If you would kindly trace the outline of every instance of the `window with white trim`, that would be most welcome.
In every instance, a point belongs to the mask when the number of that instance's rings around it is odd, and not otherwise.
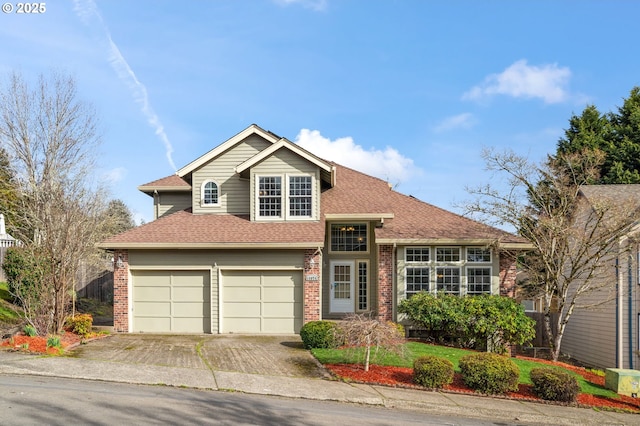
[[[214,181],[211,180],[203,182],[201,191],[202,197],[201,201],[203,206],[216,206],[220,205],[219,192],[219,188],[218,184]]]
[[[405,261],[408,263],[425,263],[430,261],[430,247],[405,247]]]
[[[289,196],[289,215],[297,217],[312,217],[312,181],[311,176],[289,176],[289,186],[288,190]]]
[[[258,213],[260,217],[282,217],[282,180],[280,176],[264,176],[259,178],[258,187],[258,203],[259,201]]]
[[[367,223],[359,223],[343,224],[335,223],[330,225],[331,251],[334,252],[368,252],[367,229]]]
[[[368,261],[358,261],[358,311],[366,311],[368,308]]]
[[[441,262],[460,262],[460,247],[436,247],[436,261]]]
[[[447,294],[453,294],[460,295],[460,268],[452,267],[436,267],[436,288],[438,292],[443,292]]]
[[[487,263],[491,262],[491,250],[486,248],[478,247],[469,247],[466,249],[467,255],[467,262],[482,262]]]
[[[430,267],[407,267],[405,270],[405,280],[406,290],[405,288],[406,297],[409,298],[414,295],[422,291],[429,291],[430,275]]]
[[[466,269],[467,277],[467,288],[466,293],[469,295],[491,294],[491,267],[469,267]]]

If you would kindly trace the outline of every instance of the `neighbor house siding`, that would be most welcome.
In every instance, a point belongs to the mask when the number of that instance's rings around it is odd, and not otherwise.
[[[129,255],[129,266],[132,270],[153,269],[161,270],[182,269],[211,269],[211,333],[218,333],[219,315],[219,281],[220,271],[226,269],[245,270],[275,270],[279,269],[288,270],[303,270],[305,250],[192,250],[188,251],[170,250],[157,251],[149,250],[130,250]]]
[[[250,193],[248,180],[240,177],[235,171],[235,167],[272,144],[257,135],[252,135],[194,172],[192,176],[192,194],[193,212],[197,214],[208,213],[249,214]],[[220,207],[202,207],[201,202],[201,193],[202,183],[208,180],[214,180],[219,186]]]
[[[285,192],[287,185],[285,181],[288,175],[312,175],[313,195],[312,207],[313,211],[311,220],[319,220],[320,213],[320,175],[319,168],[314,164],[286,149],[280,149],[271,156],[253,167],[251,171],[251,194],[250,207],[252,220],[261,220],[257,217],[256,204],[256,175],[261,176],[282,176],[283,204],[282,206],[283,210],[289,207],[284,203],[287,198]]]
[[[158,194],[154,196],[155,210],[154,215],[156,219],[160,217],[190,208],[191,208],[191,193],[187,192],[158,192]]]

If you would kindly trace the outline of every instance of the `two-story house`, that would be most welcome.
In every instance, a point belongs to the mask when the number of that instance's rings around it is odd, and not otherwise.
[[[503,255],[526,245],[522,239],[394,191],[387,182],[322,159],[279,136],[252,125],[171,175],[138,187],[153,199],[155,220],[104,241],[100,247],[114,251],[114,329],[120,332],[264,333],[297,333],[308,320],[337,319],[354,312],[370,312],[385,320],[395,320],[398,301],[420,291],[443,291],[460,295],[487,294],[514,295],[515,267],[513,257]]]

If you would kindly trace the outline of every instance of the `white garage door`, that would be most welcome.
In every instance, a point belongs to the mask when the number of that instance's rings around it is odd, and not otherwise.
[[[157,271],[132,271],[133,283],[133,331],[138,332],[172,332],[211,333],[210,307],[210,275],[209,271],[176,270],[172,271],[168,270]]]
[[[302,273],[298,271],[222,271],[222,312],[223,318],[222,333],[299,333],[302,324],[303,298]]]

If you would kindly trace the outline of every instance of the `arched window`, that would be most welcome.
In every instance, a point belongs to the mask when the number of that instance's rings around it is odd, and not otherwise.
[[[213,181],[205,181],[202,186],[202,204],[205,206],[214,206],[219,205],[219,187],[217,183]]]

